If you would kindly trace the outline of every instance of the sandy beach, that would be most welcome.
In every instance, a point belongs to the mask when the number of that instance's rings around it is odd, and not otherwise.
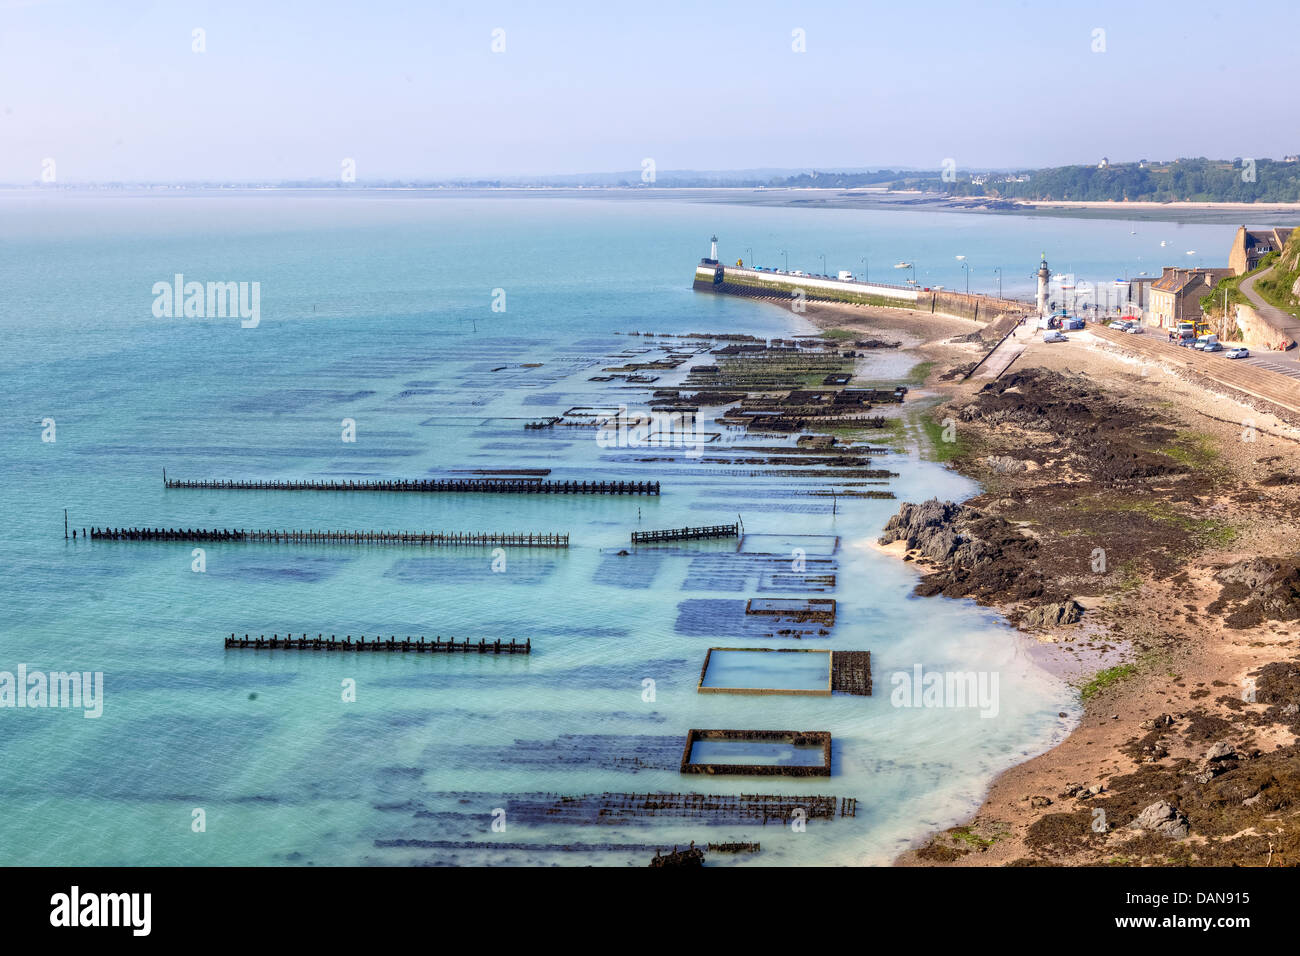
[[[1071,333],[1071,342],[1049,345],[1025,332],[1023,352],[999,379],[952,376],[988,350],[984,342],[962,341],[979,327],[963,320],[896,310],[820,305],[808,315],[823,329],[898,330],[923,340],[917,348],[932,364],[923,390],[941,404],[925,413],[956,421],[957,448],[948,450],[949,466],[979,481],[985,490],[951,520],[956,533],[988,546],[994,558],[978,571],[962,569],[897,540],[885,549],[917,563],[919,594],[974,597],[1019,626],[1038,663],[1082,688],[1084,716],[1065,742],[1000,775],[971,819],[916,846],[896,862],[901,865],[1280,865],[1300,863],[1295,804],[1300,792],[1300,672],[1296,621],[1300,614],[1294,521],[1300,510],[1300,428],[1106,347],[1087,333]],[[1036,608],[1073,603],[1083,615],[1076,622],[1036,624]]]

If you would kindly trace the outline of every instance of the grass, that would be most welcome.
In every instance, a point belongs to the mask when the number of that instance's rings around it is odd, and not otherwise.
[[[1117,570],[1121,591],[1134,591],[1140,589],[1143,580],[1137,560],[1132,559],[1121,564]]]
[[[1100,671],[1089,681],[1082,686],[1080,694],[1082,700],[1088,700],[1106,688],[1111,686],[1134,675],[1137,669],[1135,664],[1122,664]]]
[[[918,363],[910,369],[907,378],[902,381],[902,384],[906,384],[910,386],[919,386],[923,385],[937,363],[933,361],[923,361]]]
[[[1222,318],[1225,289],[1229,306],[1236,305],[1250,305],[1249,301],[1240,290],[1241,281],[1273,265],[1281,254],[1275,252],[1264,256],[1255,270],[1244,275],[1227,277],[1219,281],[1208,294],[1200,299],[1201,310],[1207,315],[1216,318]],[[1263,295],[1262,287],[1258,283],[1256,287]]]
[[[1218,451],[1213,445],[1213,439],[1207,434],[1196,432],[1180,432],[1172,445],[1159,449],[1161,453],[1192,468],[1203,468],[1213,463],[1218,458]]]
[[[1226,547],[1231,544],[1237,539],[1239,532],[1238,528],[1227,522],[1216,519],[1204,519],[1195,523],[1194,532],[1202,544],[1209,547]]]
[[[969,452],[969,446],[953,425],[953,441],[945,441],[945,432],[947,428],[939,421],[935,421],[931,415],[922,415],[920,422],[928,440],[931,453],[932,460],[939,462],[946,462],[956,458],[963,457]]]
[[[856,332],[851,330],[838,328],[822,331],[822,337],[834,341],[843,341],[855,339],[859,336],[866,333]]]
[[[976,834],[972,833],[968,827],[958,827],[949,831],[953,839],[962,841],[976,848],[983,849],[993,845],[996,841],[998,837],[981,837]]]

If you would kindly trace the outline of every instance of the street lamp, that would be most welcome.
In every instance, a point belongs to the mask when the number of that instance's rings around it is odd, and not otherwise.
[[[746,253],[750,263],[750,268],[753,268],[754,264],[753,259],[752,247],[746,247]]]
[[[826,266],[826,259],[825,254],[819,254],[819,258],[821,259],[823,268],[822,275],[826,275],[827,271]]]
[[[969,289],[970,273],[969,264],[963,261],[962,263],[962,267],[965,272],[966,284],[966,294],[969,295]],[[964,258],[963,256],[958,258]]]
[[[1001,267],[995,267],[993,271],[998,275],[998,297],[1002,299],[1002,271]]]
[[[869,282],[869,262],[868,257],[864,256],[860,260],[864,265],[864,271],[863,282]]]
[[[788,273],[788,250],[780,250],[784,258],[784,269],[783,271]]]

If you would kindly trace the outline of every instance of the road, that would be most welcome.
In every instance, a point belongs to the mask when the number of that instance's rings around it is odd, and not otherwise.
[[[1089,327],[1088,332],[1096,338],[1142,357],[1163,362],[1173,367],[1182,367],[1229,387],[1283,407],[1294,413],[1300,413],[1300,367],[1276,353],[1252,354],[1252,359],[1228,360],[1223,352],[1206,354],[1171,344],[1163,336],[1146,334],[1131,335],[1113,330],[1099,324]]]
[[[1300,320],[1263,300],[1255,288],[1256,281],[1272,272],[1271,268],[1241,280],[1240,289],[1255,310],[1267,324],[1278,330],[1278,339],[1300,340]],[[1252,350],[1252,357],[1246,360],[1253,365],[1295,378],[1300,379],[1300,354],[1295,350],[1286,353],[1270,351]]]
[[[1273,267],[1241,280],[1240,289],[1257,313],[1271,326],[1279,331],[1279,336],[1295,341],[1300,340],[1300,319],[1264,301],[1255,289],[1256,280],[1271,274]]]

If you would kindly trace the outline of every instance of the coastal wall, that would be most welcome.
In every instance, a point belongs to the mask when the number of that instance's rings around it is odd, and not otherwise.
[[[719,284],[714,279],[719,272],[722,276],[721,284],[744,285],[790,293],[797,289],[802,289],[806,298],[830,301],[871,301],[882,299],[909,305],[917,300],[918,292],[911,288],[875,283],[854,282],[770,273],[745,268],[699,265],[696,270],[696,286],[702,282],[709,285]]]
[[[910,287],[794,276],[718,265],[701,264],[696,268],[694,287],[697,291],[766,298],[793,299],[801,291],[804,298],[811,301],[835,301],[856,304],[912,309],[961,317],[983,322],[992,321],[1005,314],[1018,314],[1033,311],[1033,305],[1027,302],[990,296],[942,291],[926,291]]]
[[[1246,344],[1259,349],[1274,349],[1282,341],[1291,339],[1286,330],[1282,330],[1271,324],[1255,309],[1245,304],[1236,304],[1236,325],[1241,331]]]
[[[983,295],[945,291],[922,293],[917,306],[925,309],[928,305],[928,311],[952,315],[984,322],[992,321],[1005,314],[1019,314],[1036,311],[1034,305],[1028,302]]]

